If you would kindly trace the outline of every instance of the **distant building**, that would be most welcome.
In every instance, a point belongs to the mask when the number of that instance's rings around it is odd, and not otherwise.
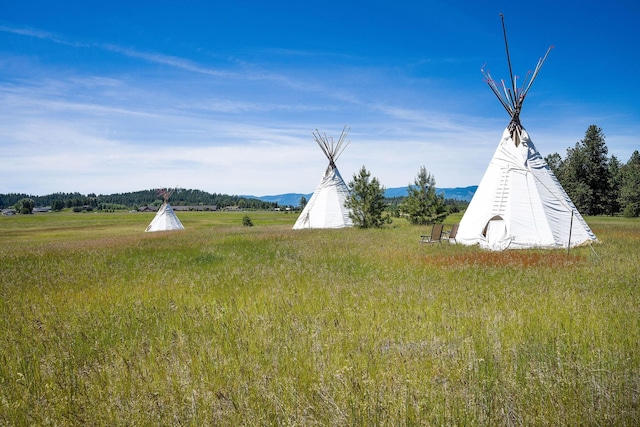
[[[155,206],[140,206],[137,211],[140,212],[157,212],[158,208]]]

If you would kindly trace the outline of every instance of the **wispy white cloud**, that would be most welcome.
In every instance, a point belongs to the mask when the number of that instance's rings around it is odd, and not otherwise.
[[[69,40],[58,34],[38,29],[27,27],[14,27],[0,24],[0,32],[4,32],[9,33],[41,39],[45,39],[56,43],[76,47],[89,47],[86,44],[76,41]]]
[[[219,70],[208,67],[204,67],[190,60],[183,58],[156,53],[145,52],[112,44],[97,44],[94,46],[130,57],[135,58],[154,63],[160,64],[187,71],[215,77],[238,78],[238,74]]]

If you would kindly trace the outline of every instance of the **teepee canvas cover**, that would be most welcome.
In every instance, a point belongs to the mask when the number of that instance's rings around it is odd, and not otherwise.
[[[574,205],[520,123],[519,116],[524,99],[550,50],[539,61],[530,79],[518,89],[512,73],[507,44],[507,51],[512,87],[508,89],[502,81],[501,91],[488,73],[483,72],[491,89],[511,116],[511,121],[503,133],[502,138],[476,191],[460,223],[456,241],[468,245],[477,244],[486,249],[495,250],[531,248],[566,248],[597,240],[595,236]]]
[[[329,160],[329,164],[320,183],[294,225],[292,229],[319,228],[337,228],[350,227],[354,224],[349,216],[349,210],[345,206],[349,191],[336,166],[335,162],[348,143],[343,147],[348,130],[343,129],[340,139],[334,144],[333,139],[329,140],[325,134],[321,135],[317,130],[314,134],[314,138]]]
[[[158,193],[164,197],[164,202],[151,222],[146,229],[145,232],[167,231],[178,230],[183,230],[184,227],[176,215],[170,204],[169,205],[168,200],[173,191],[160,190]]]
[[[498,147],[460,223],[456,241],[465,244],[477,244],[486,249],[496,250],[539,247],[544,248],[565,248],[596,240],[595,236],[578,211],[531,141],[527,132],[523,128],[519,133],[520,142],[517,147],[508,129],[505,129]]]

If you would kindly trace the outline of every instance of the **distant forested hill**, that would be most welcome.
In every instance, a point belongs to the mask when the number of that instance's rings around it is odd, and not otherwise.
[[[156,190],[151,189],[125,193],[119,193],[107,195],[97,195],[93,193],[85,195],[78,193],[55,193],[43,196],[38,196],[22,193],[0,194],[0,209],[12,207],[20,200],[24,198],[30,198],[34,200],[37,207],[46,206],[63,203],[62,207],[69,208],[83,206],[90,206],[96,209],[130,209],[148,205],[160,205],[162,201]],[[205,192],[200,190],[188,189],[177,189],[170,198],[170,204],[177,206],[214,205],[220,208],[235,206],[245,209],[270,209],[280,206],[298,206],[303,195],[308,201],[312,194],[305,194],[291,193],[269,196],[232,195]],[[464,201],[470,201],[478,186],[460,188],[444,188],[435,190],[440,194],[444,194],[445,199]],[[389,199],[400,199],[406,196],[407,192],[406,187],[386,189],[385,196]]]
[[[0,209],[8,208],[13,206],[20,200],[24,198],[30,198],[34,200],[36,206],[51,206],[62,201],[64,207],[69,208],[79,206],[90,206],[97,209],[123,209],[155,204],[160,205],[163,200],[154,189],[125,193],[119,193],[107,195],[97,195],[92,193],[85,195],[78,193],[55,193],[43,196],[38,196],[27,194],[12,193],[8,194],[0,194]],[[200,190],[184,189],[177,189],[170,198],[170,203],[176,206],[215,205],[221,208],[232,206],[248,209],[270,209],[275,207],[276,203],[262,201],[254,198],[232,195],[209,193]]]

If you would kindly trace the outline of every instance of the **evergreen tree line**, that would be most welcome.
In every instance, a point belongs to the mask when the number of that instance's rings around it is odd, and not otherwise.
[[[22,200],[32,200],[35,206],[50,206],[54,210],[60,210],[65,208],[88,207],[96,210],[119,209],[130,209],[148,205],[161,205],[163,200],[156,190],[143,190],[134,192],[105,195],[97,195],[92,193],[85,195],[78,193],[55,193],[43,196],[16,193],[0,194],[0,209],[15,207]],[[263,201],[239,196],[204,192],[200,190],[186,189],[178,189],[171,195],[170,204],[179,206],[216,205],[219,209],[231,206],[237,206],[243,209],[271,209],[277,207],[277,203]]]
[[[640,215],[640,154],[636,149],[628,161],[624,164],[614,156],[608,157],[608,151],[602,129],[592,124],[585,133],[584,139],[576,143],[574,147],[567,149],[566,157],[562,158],[558,153],[554,153],[544,158],[575,205],[579,212],[585,215],[615,215],[622,214],[628,217],[636,217]]]

